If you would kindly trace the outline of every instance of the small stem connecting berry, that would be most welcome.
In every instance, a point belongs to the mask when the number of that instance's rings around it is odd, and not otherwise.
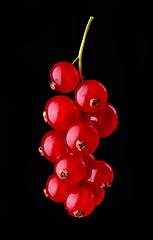
[[[75,63],[75,61],[76,63],[79,58],[79,56],[77,56],[77,57],[72,63],[73,66]]]
[[[84,33],[80,47],[78,56],[77,57],[72,63],[73,65],[78,59],[78,66],[80,78],[82,82],[84,81],[84,77],[82,75],[82,58],[83,50],[85,42],[86,37],[90,27],[92,20],[93,22],[94,17],[92,15],[89,19],[86,27]]]

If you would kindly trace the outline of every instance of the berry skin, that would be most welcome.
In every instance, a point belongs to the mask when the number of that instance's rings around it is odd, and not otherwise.
[[[103,200],[105,196],[105,189],[103,188],[100,188],[96,189],[89,189],[93,192],[95,199],[95,206],[98,206]]]
[[[100,138],[104,138],[110,135],[115,129],[117,125],[118,121],[118,115],[116,110],[114,107],[114,106],[107,102],[103,108],[99,111],[94,113],[85,113],[84,112],[83,119],[92,123],[97,130]]]
[[[84,178],[82,181],[83,184],[90,189],[102,188],[106,189],[106,188],[110,187],[113,180],[114,174],[112,169],[111,166],[107,163],[101,160],[96,160],[86,166],[86,173]]]
[[[64,204],[65,208],[69,214],[75,217],[80,218],[84,217],[90,214],[93,210],[95,206],[95,199],[93,193],[88,189],[82,186],[79,186],[71,188],[69,192],[67,193]]]
[[[94,194],[95,202],[95,206],[98,206],[103,200],[105,196],[105,189],[103,188],[95,188],[97,189],[93,188],[90,188],[86,187]],[[82,186],[87,187],[85,186],[87,185],[82,182],[80,182],[79,185]]]
[[[75,91],[74,99],[76,104],[80,109],[82,111],[90,113],[96,112],[102,109],[102,107],[106,104],[107,98],[107,91],[103,84],[96,80],[87,80],[80,84],[79,84]]]
[[[81,115],[79,109],[78,109],[73,101],[73,100],[66,96],[60,95],[56,95],[58,96],[55,96],[48,101],[45,107],[45,111],[46,115],[45,118],[47,122],[48,122],[50,126],[57,130],[66,131],[69,127],[80,119]]]
[[[66,93],[70,92],[75,89],[78,84],[80,81],[80,79],[79,74],[77,70],[71,63],[65,62],[57,62],[52,68],[50,72],[51,83],[50,85],[53,90],[58,90],[61,92]]]
[[[41,147],[39,149],[40,153],[45,156],[48,160],[54,163],[55,161],[56,163],[56,158],[60,155],[66,152],[67,148],[66,142],[65,139],[65,134],[66,133],[55,130],[52,130],[50,131],[44,135],[41,141]]]
[[[91,154],[87,155],[89,156],[83,156],[83,160],[87,163],[89,163],[95,161],[95,156]]]
[[[54,172],[59,179],[64,183],[69,185],[73,185],[78,183],[84,178],[86,171],[86,165],[81,156],[78,156],[72,155],[69,153],[65,153],[67,154],[62,155],[57,161],[54,166]]]
[[[59,202],[64,202],[66,194],[70,188],[70,186],[65,184],[58,179],[55,175],[56,174],[52,174],[48,179],[46,183],[46,196],[47,196],[54,201]]]
[[[71,127],[68,131],[66,135],[66,141],[69,147],[71,152],[76,155],[85,156],[86,156],[94,152],[96,149],[99,143],[99,136],[97,131],[89,122],[85,121],[80,121],[79,123]]]

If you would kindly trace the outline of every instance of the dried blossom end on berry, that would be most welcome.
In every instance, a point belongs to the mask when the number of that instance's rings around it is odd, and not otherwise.
[[[45,122],[48,122],[46,111],[43,111],[43,118]]]
[[[59,175],[61,179],[67,179],[69,176],[69,174],[67,170],[65,169],[63,169],[59,171]]]
[[[51,81],[50,86],[52,90],[56,90],[57,91],[58,90],[57,86],[53,81],[52,83]]]
[[[76,143],[76,146],[79,151],[81,151],[85,149],[86,147],[85,143],[83,141],[79,141],[79,139]]]
[[[43,188],[43,191],[46,197],[48,197],[48,195],[46,191],[46,187],[44,190]]]
[[[100,187],[100,188],[105,189],[107,189],[112,186],[111,184],[107,183],[102,183]]]
[[[90,100],[90,106],[95,108],[100,106],[100,99],[96,98],[94,98]]]
[[[38,148],[38,150],[42,157],[43,155],[44,157],[44,153],[41,146]]]
[[[78,218],[83,218],[84,217],[84,213],[80,210],[76,210],[78,211],[73,212],[74,216]]]

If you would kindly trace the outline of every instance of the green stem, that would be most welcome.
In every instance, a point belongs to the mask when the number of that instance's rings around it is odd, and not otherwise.
[[[78,59],[80,57],[76,56],[78,57],[72,62],[72,65],[75,64],[75,63]]]
[[[91,23],[94,18],[94,17],[91,16],[89,19],[84,33],[80,47],[78,56],[79,62],[78,60],[78,65],[80,77],[81,80],[84,81],[82,75],[82,58],[83,50],[85,42],[86,37],[90,27]]]
[[[83,82],[84,80],[83,81],[82,70],[82,58],[83,50],[85,42],[86,37],[90,27],[91,23],[94,18],[92,15],[89,19],[86,27],[84,33],[80,47],[78,56],[77,57],[73,62],[72,64],[74,64],[78,59],[78,67],[81,81]]]

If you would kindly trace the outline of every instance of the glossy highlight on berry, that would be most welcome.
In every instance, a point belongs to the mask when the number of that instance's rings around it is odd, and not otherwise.
[[[113,171],[110,165],[104,161],[100,160],[97,160],[87,165],[86,169],[86,173],[85,176],[82,181],[83,184],[90,189],[107,188],[110,186],[111,186],[112,180],[113,182],[114,175]]]
[[[114,106],[111,104],[107,102],[103,108],[99,111],[94,113],[84,113],[83,118],[83,119],[92,123],[93,123],[93,126],[97,129],[100,138],[104,138],[110,135],[115,129],[117,125],[118,121],[118,115],[116,110]]]

